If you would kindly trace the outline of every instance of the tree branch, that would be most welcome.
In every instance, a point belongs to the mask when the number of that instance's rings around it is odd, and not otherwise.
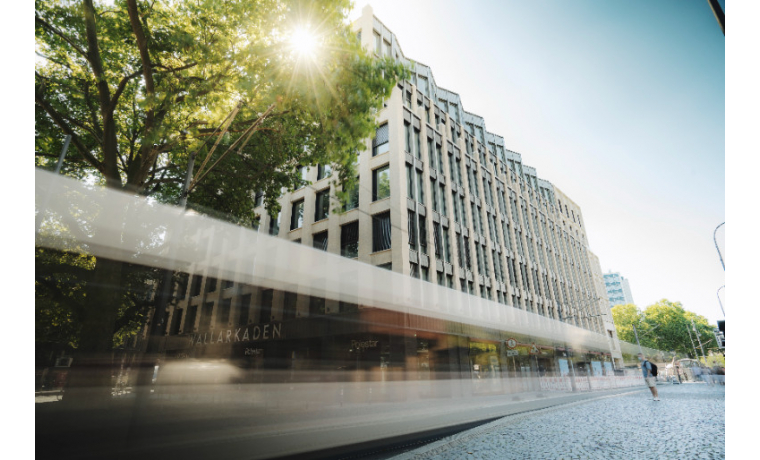
[[[122,78],[118,86],[116,91],[110,101],[108,109],[109,114],[113,113],[116,107],[117,102],[127,85],[130,80],[138,76],[142,73],[142,69],[141,69],[133,73]]]
[[[71,135],[71,142],[88,162],[99,171],[103,174],[103,164],[92,155],[76,134],[66,122],[65,118],[54,109],[44,98],[38,91],[35,91],[35,101],[53,120],[65,133]]]
[[[83,57],[88,60],[88,54],[70,38],[43,19],[36,15],[35,16],[35,22],[40,25],[47,30],[53,33],[61,38]]]

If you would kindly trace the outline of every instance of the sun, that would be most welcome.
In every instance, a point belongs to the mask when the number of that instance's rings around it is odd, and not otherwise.
[[[290,44],[294,52],[300,57],[313,57],[317,48],[317,36],[306,26],[295,28],[290,39]]]

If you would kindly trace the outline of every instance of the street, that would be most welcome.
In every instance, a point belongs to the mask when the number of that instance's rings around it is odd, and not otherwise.
[[[725,458],[725,386],[700,383],[687,383],[679,385],[657,385],[661,401],[653,401],[650,393],[645,389],[624,394],[605,396],[594,400],[577,402],[509,416],[424,446],[393,458],[397,460],[426,459],[598,459],[701,458],[714,459]]]

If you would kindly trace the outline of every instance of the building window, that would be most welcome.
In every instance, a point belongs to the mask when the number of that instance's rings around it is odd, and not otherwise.
[[[425,281],[430,281],[429,276],[429,271],[428,267],[421,267],[421,279]]]
[[[271,321],[272,317],[273,293],[273,289],[262,290],[261,297],[261,308],[260,312],[259,323],[263,323]]]
[[[441,185],[440,191],[439,195],[440,201],[439,211],[441,215],[446,216],[447,214],[447,209],[445,195],[445,186]]]
[[[383,45],[385,52],[385,56],[390,57],[392,57],[391,46],[391,44],[387,41],[383,40]]]
[[[384,213],[373,215],[373,252],[383,251],[391,248],[391,227],[390,212],[384,212]]]
[[[443,229],[442,234],[444,254],[444,261],[450,263],[451,263],[450,247],[449,234],[449,230],[447,229]]]
[[[297,308],[297,294],[292,292],[285,292],[284,295],[283,316],[283,320],[288,320],[296,318]]]
[[[276,217],[277,218],[272,218],[270,221],[269,230],[269,234],[272,235],[276,236],[279,234],[281,215],[281,213],[278,213]]]
[[[206,292],[212,292],[216,291],[217,285],[217,279],[214,277],[208,277],[206,283]]]
[[[441,227],[439,223],[433,223],[434,248],[434,252],[437,259],[442,259],[443,253]]]
[[[321,180],[322,179],[330,176],[332,170],[330,165],[319,165],[318,168],[318,173],[317,180]]]
[[[292,207],[291,222],[290,230],[301,228],[303,224],[304,201],[303,199],[292,203]]]
[[[417,200],[419,203],[424,204],[424,186],[423,175],[421,171],[417,170],[415,170],[417,178]]]
[[[299,173],[300,177],[300,182],[298,186],[298,190],[304,187],[308,182],[307,177],[308,172],[308,168],[305,166],[298,166]]]
[[[325,299],[320,297],[310,296],[309,307],[309,316],[321,315],[325,315]]]
[[[328,244],[328,231],[325,231],[318,233],[313,236],[313,247],[321,250],[326,251]]]
[[[327,218],[329,214],[329,193],[330,189],[328,188],[316,193],[315,206],[315,216],[314,218],[315,222],[322,220]]]
[[[417,250],[417,219],[415,211],[408,211],[408,232],[409,240],[408,238],[409,245],[411,250]]]
[[[413,139],[412,128],[412,124],[404,122],[405,136],[405,151],[410,154],[414,155],[413,144]]]
[[[388,262],[390,263],[381,264],[376,267],[380,268],[385,269],[389,271],[392,271],[392,262]]]
[[[436,142],[435,147],[435,159],[437,163],[437,167],[438,171],[442,172],[444,171],[443,166],[442,146]]]
[[[196,296],[200,295],[201,291],[201,286],[202,276],[200,275],[194,275],[192,279],[190,296]]]
[[[461,222],[461,218],[459,217],[458,202],[458,197],[456,192],[452,192],[453,219],[458,222]]]
[[[262,191],[258,191],[260,192],[256,192],[254,203],[254,207],[257,207],[262,206],[263,202],[264,192]]]
[[[373,139],[372,146],[373,146],[372,155],[375,156],[385,153],[389,151],[389,126],[387,122],[376,129],[375,138]]]
[[[414,278],[419,278],[419,268],[418,264],[410,262],[410,276]]]
[[[195,331],[195,325],[197,313],[197,305],[192,305],[188,307],[183,330],[186,333]]]
[[[439,272],[437,272],[437,279],[438,285],[443,286],[444,286],[444,277],[443,273]]]
[[[414,191],[414,180],[413,169],[411,165],[407,164],[406,165],[407,185],[407,189],[408,193],[407,195],[409,199],[414,199],[415,196]]]
[[[436,169],[436,163],[434,155],[435,155],[433,145],[433,140],[428,137],[427,143],[428,155],[430,169]]]
[[[381,200],[390,196],[390,182],[389,165],[386,165],[377,169],[373,170],[373,201]]]
[[[225,299],[221,299],[219,303],[219,311],[217,315],[217,323],[220,328],[225,328],[229,325],[231,309],[231,298],[227,298]]]
[[[171,332],[172,335],[176,335],[180,333],[180,327],[182,319],[183,313],[183,309],[175,309],[173,313],[172,319]]]
[[[382,52],[381,47],[382,40],[380,35],[376,32],[374,32],[374,42],[375,40],[374,46],[374,50],[376,55],[380,56]]]
[[[468,237],[463,237],[463,245],[465,261],[465,266],[468,270],[472,270],[472,267],[470,254],[470,250]]]
[[[200,318],[199,329],[203,330],[207,330],[211,328],[211,320],[214,306],[214,302],[206,302],[201,309],[201,314]]]
[[[414,131],[414,148],[415,150],[414,154],[416,158],[421,160],[421,146],[420,131],[416,128],[412,131]]]
[[[341,255],[345,257],[352,258],[358,257],[359,224],[357,220],[356,221],[346,224],[341,227]]]
[[[419,236],[420,252],[427,255],[427,242],[426,225],[425,216],[420,215],[418,220],[419,224]]]
[[[439,212],[439,209],[438,188],[436,179],[431,179],[431,200],[433,211]]]
[[[249,311],[252,297],[251,294],[246,294],[240,297],[238,305],[238,325],[244,326],[248,324],[249,318]]]
[[[357,208],[359,205],[359,178],[357,177],[354,187],[350,190],[349,195],[346,202],[344,206],[344,211],[348,211]]]

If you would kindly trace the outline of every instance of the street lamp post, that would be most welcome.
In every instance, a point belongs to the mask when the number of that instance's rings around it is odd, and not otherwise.
[[[716,234],[718,229],[726,223],[724,222],[720,224],[719,224],[714,231],[714,240],[716,248],[717,251],[720,259],[720,261],[725,272],[725,267],[724,260],[723,260],[721,252],[717,243]]]
[[[725,317],[725,313],[723,305],[719,295],[721,289],[725,288],[725,285],[724,285],[720,287],[716,293],[721,309],[724,317]]]

